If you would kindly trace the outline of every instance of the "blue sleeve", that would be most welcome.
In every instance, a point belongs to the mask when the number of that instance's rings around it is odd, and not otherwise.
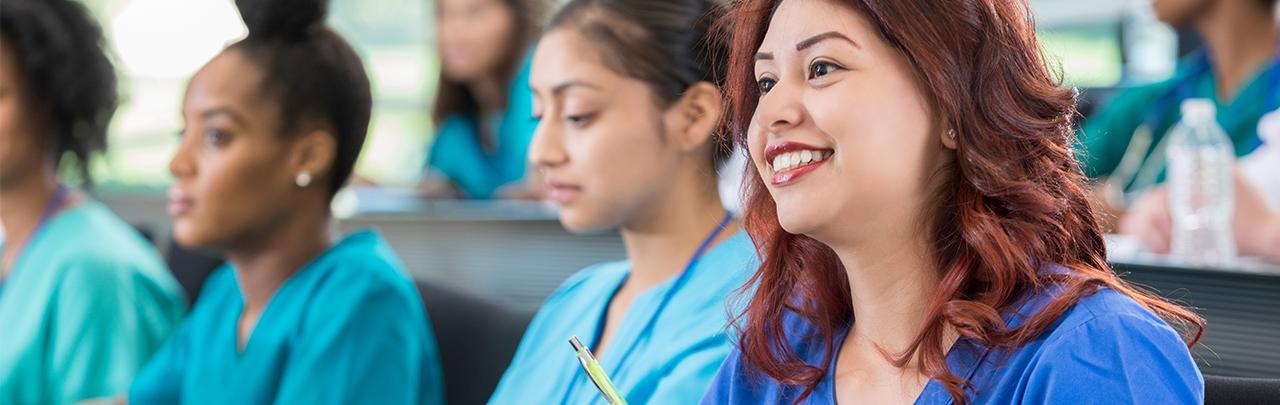
[[[1030,371],[1023,403],[1045,404],[1090,403],[1175,404],[1203,404],[1203,379],[1185,344],[1174,330],[1150,314],[1140,315],[1119,313],[1098,315],[1095,319],[1082,324],[1051,342],[1047,342],[1040,361]]]
[[[303,316],[307,317],[292,346],[276,398],[276,403],[319,404],[374,403],[381,404],[438,404],[443,402],[443,384],[436,363],[434,342],[429,339],[423,307],[415,294],[405,292],[381,278],[362,276],[357,272],[347,272],[353,276],[327,282],[313,305]]]
[[[745,364],[741,352],[735,347],[723,362],[701,400],[700,405],[743,404],[752,404],[765,403],[766,399],[758,392],[759,387],[750,385],[749,381],[758,381],[758,379],[752,376],[744,368]]]

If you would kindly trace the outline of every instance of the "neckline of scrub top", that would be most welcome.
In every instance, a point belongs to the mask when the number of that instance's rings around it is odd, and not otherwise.
[[[957,377],[970,382],[980,366],[992,352],[992,348],[962,336],[948,350],[944,358],[947,368]],[[1017,328],[1030,316],[1038,312],[1046,299],[1050,299],[1057,295],[1054,287],[1050,286],[1048,292],[1028,291],[1013,310],[1005,312],[1002,317],[1009,329]],[[837,400],[835,372],[840,353],[839,349],[851,331],[852,324],[847,324],[835,333],[832,347],[836,348],[836,352],[828,366],[825,378],[829,383],[828,390],[832,401]],[[930,378],[912,404],[923,404],[927,400],[934,400],[930,403],[954,404],[954,402],[947,390],[937,380]],[[1053,266],[1040,271],[1062,272],[1066,270]],[[973,395],[970,387],[965,387],[966,394]]]
[[[622,325],[630,325],[637,320],[633,318],[648,314],[645,322],[660,315],[647,309],[656,305],[660,294],[672,287],[677,277],[674,276],[651,287],[636,297],[631,306],[623,317]],[[607,375],[614,376],[623,365],[618,357],[620,348],[624,349],[638,342],[639,328],[621,328],[612,340],[610,348],[597,358]],[[709,247],[700,260],[688,270],[690,280],[700,274],[703,267],[702,263],[717,262],[717,260],[709,260],[735,252],[728,247],[741,243],[741,239],[748,237],[743,229],[739,228],[719,243]],[[629,262],[618,274],[613,275],[614,279],[604,285],[614,285],[605,296],[600,315],[591,317],[593,324],[590,329],[593,333],[589,341],[590,348],[595,346],[600,338],[601,325],[605,320],[609,304],[617,290],[627,278],[631,269]],[[571,396],[575,389],[583,381],[575,379],[570,385],[567,395]],[[623,343],[627,346],[617,346]]]
[[[240,281],[236,274],[235,266],[228,261],[226,265],[231,272],[232,281],[235,287],[233,308],[235,315],[235,320],[231,329],[232,335],[231,343],[237,360],[242,359],[252,346],[255,341],[254,337],[258,334],[263,321],[269,318],[269,314],[274,313],[276,299],[286,288],[291,288],[304,272],[313,271],[338,252],[373,243],[377,241],[378,235],[371,230],[360,230],[346,236],[312,259],[287,278],[272,294],[267,303],[241,347],[239,332],[239,325],[245,306],[243,291],[240,286]]]

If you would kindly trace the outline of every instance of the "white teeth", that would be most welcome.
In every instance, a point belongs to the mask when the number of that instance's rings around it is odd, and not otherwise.
[[[822,161],[831,156],[832,152],[828,151],[807,150],[784,153],[775,156],[772,165],[775,172],[779,172],[791,169],[799,166]]]

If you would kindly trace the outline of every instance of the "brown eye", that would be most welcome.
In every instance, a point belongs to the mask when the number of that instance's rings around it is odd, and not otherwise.
[[[231,137],[228,132],[217,129],[210,129],[204,132],[203,140],[206,145],[218,147],[225,146],[230,141]]]
[[[765,77],[758,80],[757,83],[757,89],[760,95],[762,96],[768,93],[776,84],[776,80],[769,78]]]
[[[834,63],[819,60],[812,63],[809,68],[809,79],[815,79],[834,72],[842,68]]]

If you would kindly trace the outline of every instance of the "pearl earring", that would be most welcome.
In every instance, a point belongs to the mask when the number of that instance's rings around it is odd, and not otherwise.
[[[303,188],[307,187],[311,183],[312,179],[311,175],[307,172],[303,172],[299,173],[295,179],[295,182],[298,187]]]

